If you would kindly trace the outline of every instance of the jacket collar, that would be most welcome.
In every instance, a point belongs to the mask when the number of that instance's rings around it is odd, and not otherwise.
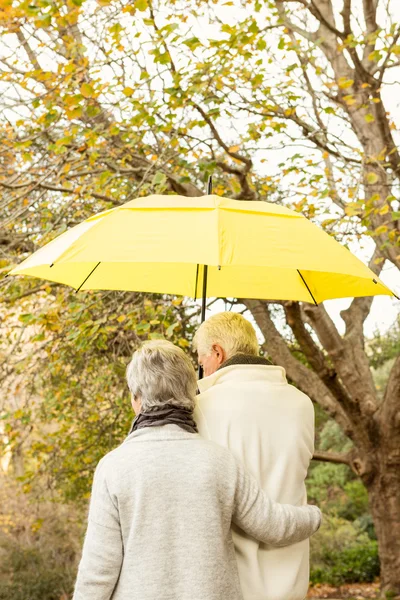
[[[243,365],[234,365],[221,368],[213,374],[198,381],[198,386],[200,393],[203,393],[215,385],[230,384],[234,382],[256,381],[261,381],[272,384],[279,384],[283,385],[287,384],[285,369],[279,366],[255,365],[241,364]]]

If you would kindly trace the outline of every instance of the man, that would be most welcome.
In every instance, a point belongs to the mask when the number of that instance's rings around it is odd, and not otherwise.
[[[201,325],[195,336],[194,343],[205,377],[198,382],[200,393],[194,415],[201,435],[230,449],[256,478],[265,492],[275,501],[297,505],[306,504],[305,479],[314,448],[314,412],[311,400],[299,390],[287,383],[284,368],[272,365],[260,356],[255,330],[249,322],[237,313],[225,312],[213,316]],[[308,540],[283,548],[272,548],[255,540],[233,525],[235,548],[244,600],[303,600],[306,595],[309,581],[309,545]]]

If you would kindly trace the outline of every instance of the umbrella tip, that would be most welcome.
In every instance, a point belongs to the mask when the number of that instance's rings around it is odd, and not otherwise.
[[[212,188],[213,184],[212,180],[212,176],[210,174],[208,181],[208,186],[207,190],[209,196],[210,195],[212,194]]]

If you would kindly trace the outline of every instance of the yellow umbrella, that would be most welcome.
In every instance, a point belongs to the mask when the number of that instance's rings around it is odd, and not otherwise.
[[[10,273],[28,275],[69,285],[77,289],[130,290],[184,295],[198,297],[204,291],[204,297],[242,297],[264,299],[294,300],[318,303],[331,298],[377,295],[394,295],[376,275],[349,251],[302,215],[282,206],[260,201],[236,201],[214,195],[193,198],[154,195],[134,200],[94,216],[67,231],[32,255]]]

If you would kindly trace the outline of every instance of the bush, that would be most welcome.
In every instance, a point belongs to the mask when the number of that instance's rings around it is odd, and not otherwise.
[[[83,529],[86,523],[86,510],[36,497],[33,493],[23,494],[19,485],[8,478],[0,477],[0,600],[67,600],[71,597],[76,575],[76,571],[81,549]]]
[[[372,582],[379,574],[380,570],[377,541],[370,539],[367,533],[363,532],[359,526],[339,518],[327,517],[319,533],[312,539],[311,548],[311,571],[310,575],[312,584],[325,583],[337,586],[346,583]]]
[[[0,600],[60,600],[69,598],[73,590],[74,576],[68,568],[55,558],[54,554],[47,549],[39,548],[25,548],[12,542],[4,543],[3,539],[2,546],[3,553],[1,570],[2,576],[0,582]]]
[[[346,549],[340,552],[333,552],[325,555],[325,560],[328,566],[311,569],[311,581],[313,584],[318,583],[326,583],[337,586],[346,583],[372,582],[379,576],[380,570],[377,541],[369,540],[364,546],[357,545]]]

